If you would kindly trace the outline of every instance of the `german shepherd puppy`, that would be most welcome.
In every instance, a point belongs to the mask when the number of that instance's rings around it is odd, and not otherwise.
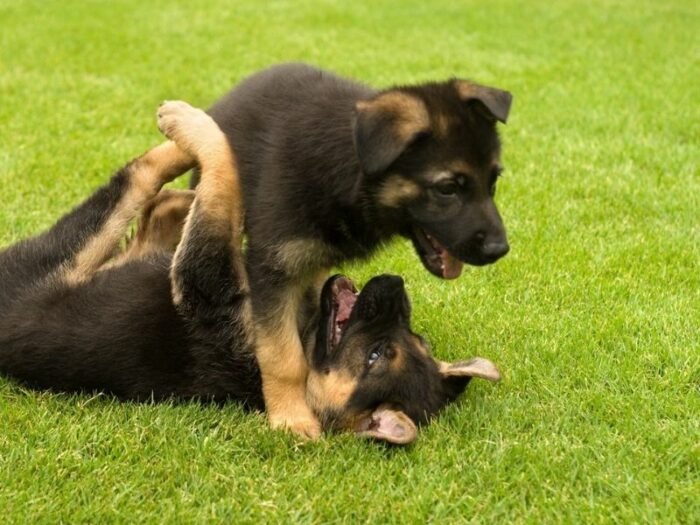
[[[168,102],[158,110],[159,127],[171,141],[161,145],[119,170],[112,179],[45,233],[0,251],[0,371],[33,387],[63,391],[100,390],[127,399],[195,398],[204,401],[236,400],[253,409],[265,408],[262,379],[255,353],[255,337],[248,281],[241,254],[242,198],[234,156],[222,132],[208,115],[182,102]],[[385,275],[371,279],[359,295],[350,280],[340,275],[328,279],[301,332],[306,363],[310,365],[304,400],[325,429],[350,431],[395,443],[409,443],[417,437],[416,428],[461,393],[472,376],[498,380],[498,369],[486,358],[451,364],[433,360],[422,338],[410,330],[410,304],[400,277]],[[162,186],[184,170],[180,159],[197,161],[202,177],[194,192],[160,191]],[[129,223],[142,210],[139,232],[124,254],[113,257]]]
[[[253,315],[257,331],[257,353],[262,372],[264,395],[273,427],[285,426],[310,437],[318,435],[320,426],[305,403],[306,366],[298,333],[307,301],[315,301],[319,287],[333,267],[344,261],[366,258],[397,234],[411,239],[421,262],[430,273],[445,279],[459,277],[463,263],[481,265],[493,263],[509,251],[505,230],[493,199],[501,166],[496,121],[506,122],[512,98],[508,92],[457,79],[378,91],[369,87],[302,64],[274,66],[245,80],[208,110],[235,150],[243,187],[248,241],[247,266],[253,297]]]

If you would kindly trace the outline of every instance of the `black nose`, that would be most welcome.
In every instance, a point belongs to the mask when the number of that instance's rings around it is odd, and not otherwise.
[[[496,242],[488,242],[482,245],[482,255],[487,258],[494,261],[502,257],[508,253],[509,249],[509,244],[504,241],[498,241]]]

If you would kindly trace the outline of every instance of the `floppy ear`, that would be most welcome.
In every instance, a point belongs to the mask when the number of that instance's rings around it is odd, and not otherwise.
[[[419,134],[429,131],[430,121],[426,106],[420,99],[400,91],[387,91],[371,99],[357,102],[354,126],[354,136],[356,152],[363,172],[370,175],[386,170],[391,164]]]
[[[496,365],[492,361],[480,357],[476,357],[468,361],[452,363],[439,362],[439,371],[443,378],[460,377],[477,377],[494,382],[500,381],[501,377]]]
[[[460,98],[465,102],[476,101],[480,103],[488,116],[501,122],[506,123],[512,102],[512,94],[506,91],[469,82],[465,80],[456,80],[455,83]]]
[[[355,427],[356,436],[369,437],[395,444],[403,445],[413,442],[417,437],[417,428],[415,424],[407,415],[400,411],[389,408],[385,406],[380,406],[369,416],[363,418],[358,421]]]
[[[438,361],[439,372],[442,377],[442,383],[449,400],[453,402],[465,389],[472,377],[479,377],[491,381],[496,382],[500,380],[500,374],[494,363],[484,358],[477,357],[468,361],[453,363],[452,364]]]

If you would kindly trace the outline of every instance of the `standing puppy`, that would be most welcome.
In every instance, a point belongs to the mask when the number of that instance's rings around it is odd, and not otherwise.
[[[501,168],[496,121],[506,122],[511,102],[510,93],[457,79],[378,91],[369,87],[302,64],[290,64],[273,67],[243,81],[208,111],[224,132],[236,154],[245,200],[245,226],[248,237],[247,268],[252,292],[258,357],[263,379],[265,401],[272,426],[286,428],[314,439],[320,434],[320,425],[305,402],[306,366],[299,337],[307,302],[317,300],[318,288],[332,267],[347,260],[366,258],[397,234],[411,239],[425,268],[438,277],[452,279],[460,275],[463,263],[481,265],[493,263],[509,251],[506,234],[492,197]]]

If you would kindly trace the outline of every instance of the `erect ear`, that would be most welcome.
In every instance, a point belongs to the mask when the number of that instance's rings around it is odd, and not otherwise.
[[[512,94],[506,91],[473,83],[465,80],[455,80],[455,85],[460,98],[465,101],[478,101],[486,111],[487,116],[506,124],[512,101]]]
[[[381,405],[369,416],[364,417],[357,422],[355,426],[355,432],[357,436],[369,437],[395,444],[403,445],[413,442],[417,437],[417,428],[415,424],[407,415],[400,411]]]
[[[468,361],[452,363],[439,362],[439,371],[443,378],[470,377],[479,377],[494,382],[500,381],[501,377],[496,365],[492,361],[480,357],[476,357]]]
[[[369,100],[362,100],[356,103],[356,118],[354,124],[354,136],[356,152],[363,172],[370,175],[384,171],[405,149],[419,134],[429,131],[430,121],[427,108],[421,99],[400,91],[393,90],[384,92]]]

